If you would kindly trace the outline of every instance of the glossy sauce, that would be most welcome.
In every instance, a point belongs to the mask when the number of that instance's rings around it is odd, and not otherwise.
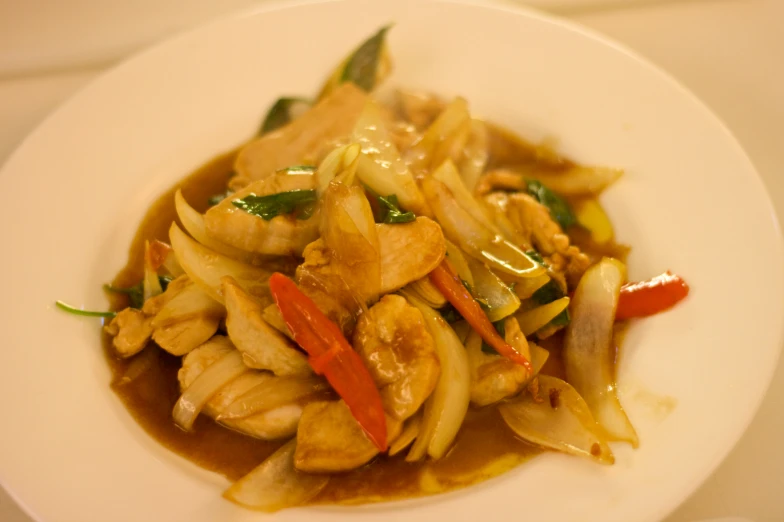
[[[405,451],[394,457],[380,456],[362,468],[334,476],[312,503],[355,503],[425,495],[462,487],[499,474],[543,451],[519,439],[504,424],[495,407],[470,410],[453,447],[439,462],[407,463],[404,459]],[[224,428],[204,415],[199,416],[191,433],[184,432],[173,424],[171,412],[180,394],[177,376],[181,363],[179,357],[172,356],[152,345],[130,360],[120,360],[113,355],[110,339],[104,338],[105,355],[113,373],[112,389],[121,399],[128,410],[147,433],[170,450],[205,468],[235,480],[252,470],[285,441],[265,442]],[[144,241],[150,239],[168,240],[168,230],[172,221],[177,221],[173,194],[180,187],[185,198],[196,210],[205,211],[210,196],[224,191],[231,172],[235,150],[211,161],[162,196],[147,212],[131,246],[126,267],[118,274],[113,283],[118,286],[131,286],[141,280]],[[492,135],[495,163],[512,164],[536,162],[537,158],[528,145],[506,140],[508,136]],[[563,378],[561,351],[563,331],[540,343],[552,353],[543,372]],[[110,295],[113,310],[121,309],[128,304],[123,295]]]

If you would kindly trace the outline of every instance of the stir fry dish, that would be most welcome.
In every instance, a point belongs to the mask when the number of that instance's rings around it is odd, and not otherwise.
[[[114,312],[90,312],[57,303],[75,314],[105,316],[106,351],[114,376],[112,387],[145,430],[172,450],[234,481],[223,497],[264,512],[313,503],[361,503],[445,492],[498,475],[544,450],[563,452],[607,465],[614,463],[610,441],[638,445],[638,437],[616,394],[615,367],[624,326],[631,320],[667,310],[690,291],[683,279],[667,272],[644,282],[627,282],[625,261],[629,248],[616,242],[612,226],[597,197],[623,175],[619,169],[578,165],[545,145],[532,145],[509,131],[471,115],[467,101],[400,89],[386,99],[377,88],[392,69],[383,27],[340,63],[314,98],[284,97],[272,104],[256,136],[235,150],[213,160],[162,197],[148,212],[131,247],[128,265],[106,289]]]

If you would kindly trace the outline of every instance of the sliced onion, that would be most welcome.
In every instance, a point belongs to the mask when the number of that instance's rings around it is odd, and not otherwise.
[[[605,189],[620,178],[623,174],[623,170],[604,167],[597,167],[575,166],[563,172],[555,173],[537,170],[521,173],[525,176],[536,179],[554,192],[567,196],[597,196]]]
[[[180,221],[185,229],[197,242],[211,250],[220,254],[239,261],[247,263],[252,263],[260,257],[259,255],[241,250],[226,244],[214,238],[207,233],[203,215],[191,207],[187,202],[179,189],[175,194],[175,208]]]
[[[472,192],[475,188],[478,180],[486,167],[489,156],[489,134],[485,123],[480,120],[472,119],[470,130],[464,150],[464,155],[460,163],[460,174],[467,189]]]
[[[294,454],[296,447],[296,439],[292,439],[269,457],[260,465],[236,482],[224,492],[223,497],[245,507],[267,512],[274,512],[286,508],[303,504],[316,496],[327,484],[330,476],[321,474],[309,474],[298,471],[294,466]]]
[[[167,326],[180,321],[195,317],[207,317],[217,319],[223,318],[226,314],[224,306],[212,298],[197,285],[189,284],[176,293],[174,297],[167,301],[163,307],[153,318],[152,327],[157,328]]]
[[[442,182],[451,192],[457,203],[477,221],[498,235],[500,232],[498,228],[488,216],[485,210],[479,203],[465,185],[452,160],[446,160],[434,171],[432,175],[434,179]]]
[[[515,293],[521,300],[530,298],[537,290],[547,284],[551,280],[548,274],[545,273],[538,276],[524,279],[515,280],[514,291]]]
[[[520,437],[535,444],[561,452],[590,458],[604,464],[614,464],[614,457],[609,447],[584,400],[571,385],[557,378],[545,375],[539,375],[539,394],[544,400],[538,403],[531,394],[525,393],[521,397],[501,404],[498,408],[507,425]]]
[[[400,435],[391,443],[388,453],[389,456],[393,456],[405,449],[416,439],[420,431],[422,417],[421,412],[416,414],[407,420]]]
[[[163,291],[157,272],[157,267],[154,263],[149,241],[145,241],[144,267],[143,290],[143,297],[144,301],[161,294]]]
[[[637,447],[638,437],[617,396],[614,378],[613,325],[621,287],[625,279],[625,266],[617,260],[605,258],[585,272],[576,289],[571,308],[572,320],[567,328],[564,347],[564,360],[567,379],[584,399],[599,424],[604,428],[609,440],[626,441]]]
[[[458,97],[448,104],[423,135],[422,139],[407,152],[406,159],[415,170],[431,170],[447,159],[457,160],[462,154],[464,145],[467,141],[471,128],[471,120],[466,100]]]
[[[432,308],[439,309],[446,305],[447,302],[445,298],[428,277],[424,277],[410,283],[404,288]]]
[[[221,303],[224,303],[221,287],[221,277],[232,276],[246,292],[269,302],[270,298],[267,283],[271,273],[262,268],[246,264],[217,253],[202,245],[187,236],[174,222],[169,231],[172,246],[180,264],[188,276],[214,299]]]
[[[553,319],[565,310],[568,306],[570,301],[569,297],[564,297],[551,302],[514,315],[517,320],[523,333],[527,336],[532,334],[549,323]]]
[[[455,243],[469,255],[486,263],[493,269],[519,278],[526,278],[539,276],[545,272],[545,268],[533,260],[521,250],[479,222],[459,205],[451,191],[441,182],[432,178],[424,178],[422,182],[423,191],[446,237]]]
[[[512,289],[508,286],[484,264],[474,259],[469,259],[468,262],[474,281],[472,288],[476,296],[482,298],[486,303],[489,308],[486,313],[491,322],[496,322],[514,313],[519,308],[521,303],[519,299]]]
[[[370,301],[377,300],[381,285],[380,250],[378,235],[372,210],[362,188],[357,186],[351,187],[336,182],[329,185],[322,199],[322,218],[320,228],[322,238],[333,260],[331,271],[342,278],[347,284],[365,300]]]
[[[408,167],[402,160],[388,133],[381,110],[375,102],[369,100],[354,128],[352,141],[360,144],[362,149],[357,168],[357,175],[363,183],[380,196],[396,195],[403,209],[412,211],[418,215],[429,215],[426,203]]]
[[[174,421],[182,429],[190,431],[197,417],[207,402],[224,386],[247,371],[248,369],[243,362],[241,353],[236,350],[232,350],[210,365],[199,375],[183,393],[175,405],[173,412]]]
[[[416,441],[406,457],[406,461],[417,461],[422,459],[426,453],[435,460],[444,456],[454,440],[463,422],[468,408],[470,395],[470,372],[466,351],[455,333],[439,314],[414,296],[406,295],[407,300],[422,313],[426,325],[435,343],[435,347],[441,366],[441,372],[434,391],[425,403],[421,429]]]
[[[327,382],[320,378],[313,376],[307,377],[285,376],[283,377],[273,377],[260,383],[239,397],[220,413],[216,420],[221,421],[248,417],[257,413],[268,411],[281,406],[293,403],[311,395],[331,389]]]
[[[466,257],[460,249],[453,243],[446,239],[446,257],[461,279],[473,286],[474,282],[472,273],[468,265]]]
[[[319,195],[323,195],[331,181],[337,180],[348,186],[353,184],[356,172],[361,149],[360,145],[355,143],[339,147],[335,149],[322,160],[316,172],[316,188]]]

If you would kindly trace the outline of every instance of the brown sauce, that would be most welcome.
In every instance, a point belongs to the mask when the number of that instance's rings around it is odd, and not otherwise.
[[[451,451],[439,461],[423,463],[407,463],[404,459],[405,451],[394,457],[380,457],[360,469],[334,476],[312,503],[353,503],[419,496],[463,487],[501,473],[543,451],[516,437],[504,423],[496,408],[470,409]],[[167,448],[200,466],[235,480],[252,470],[285,441],[262,441],[222,427],[204,415],[199,416],[192,432],[183,432],[172,421],[172,409],[180,394],[177,373],[181,365],[180,358],[172,356],[153,345],[129,360],[115,358],[109,338],[104,337],[104,350],[113,375],[111,387],[132,415],[148,434]],[[179,187],[187,200],[196,210],[205,211],[210,195],[223,192],[230,177],[235,150],[212,160],[159,198],[147,212],[130,247],[127,265],[116,277],[113,283],[118,286],[131,286],[142,279],[144,240],[159,239],[168,242],[168,230],[172,221],[177,221],[173,195]],[[528,145],[507,136],[494,135],[492,150],[495,165],[538,161]],[[563,331],[540,343],[552,353],[542,373],[564,378],[561,351]],[[114,294],[110,296],[112,309],[119,310],[128,305],[124,296]],[[548,163],[548,169],[565,165]]]

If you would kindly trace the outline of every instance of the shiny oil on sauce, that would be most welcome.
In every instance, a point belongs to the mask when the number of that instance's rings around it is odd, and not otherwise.
[[[361,468],[332,476],[328,485],[311,503],[359,503],[413,497],[456,489],[499,474],[538,454],[543,450],[518,439],[505,424],[496,408],[470,409],[453,446],[446,456],[435,462],[405,463],[405,451],[394,457],[380,456]],[[133,358],[121,360],[114,355],[109,338],[104,337],[104,350],[113,375],[111,386],[131,414],[148,434],[170,450],[206,469],[224,475],[230,480],[237,480],[257,466],[286,441],[262,441],[222,427],[204,415],[199,416],[191,433],[179,429],[172,420],[172,410],[180,394],[177,376],[182,361],[152,345]],[[127,264],[112,283],[118,286],[132,286],[142,279],[144,240],[158,239],[168,242],[168,230],[173,220],[177,221],[173,193],[179,188],[188,202],[198,211],[206,210],[211,195],[223,192],[230,177],[235,150],[212,160],[159,198],[146,214],[130,247]],[[496,164],[530,163],[539,161],[527,145],[496,132],[491,135]],[[561,354],[563,331],[540,343],[550,351],[550,357],[542,372],[564,378]],[[128,305],[123,295],[110,295],[113,310],[119,310]],[[575,237],[583,249],[593,250],[589,238]],[[548,163],[548,168],[559,168],[556,164]],[[616,257],[625,256],[625,252],[618,251]]]

